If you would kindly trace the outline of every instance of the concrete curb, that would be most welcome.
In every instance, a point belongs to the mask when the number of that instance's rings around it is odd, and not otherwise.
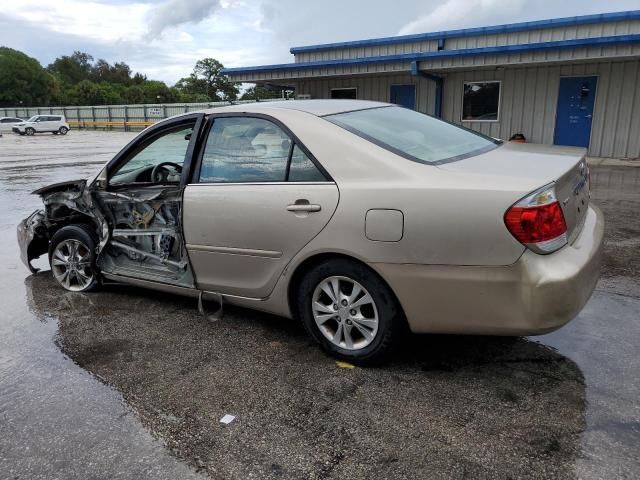
[[[640,167],[640,159],[618,159],[614,158],[594,157],[587,157],[587,161],[588,165],[593,166],[612,166],[635,167]]]

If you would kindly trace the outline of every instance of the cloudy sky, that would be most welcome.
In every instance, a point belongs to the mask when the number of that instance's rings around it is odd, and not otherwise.
[[[58,56],[80,50],[111,62],[125,61],[136,71],[146,73],[149,78],[164,80],[170,84],[189,73],[197,59],[213,56],[229,67],[291,62],[289,47],[294,46],[503,23],[635,9],[640,8],[639,0],[399,0],[390,1],[368,0],[58,0],[0,0],[0,45],[21,50],[46,65]]]

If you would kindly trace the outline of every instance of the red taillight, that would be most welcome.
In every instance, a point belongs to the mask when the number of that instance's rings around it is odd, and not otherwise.
[[[561,207],[555,197],[555,193],[552,186],[544,188],[533,193],[513,206],[505,213],[504,220],[509,231],[516,239],[539,253],[550,253],[567,244],[567,227]]]

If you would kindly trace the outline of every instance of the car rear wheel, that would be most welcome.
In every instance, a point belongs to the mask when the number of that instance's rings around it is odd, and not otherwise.
[[[65,135],[68,133],[68,128],[63,126],[64,127],[60,127],[59,130],[58,130],[60,134]]]
[[[95,263],[96,236],[89,226],[81,225],[71,225],[62,228],[56,232],[51,240],[49,250],[49,259],[54,278],[61,286],[67,290],[75,292],[85,292],[95,289],[98,284],[98,273]]]
[[[400,308],[391,290],[377,274],[364,265],[345,259],[337,259],[321,263],[310,270],[303,279],[300,285],[297,301],[298,311],[307,330],[325,351],[338,358],[362,365],[379,363],[387,358],[399,341],[405,329],[405,322]]]
[[[35,134],[35,130],[32,128],[30,127],[25,130],[26,135],[31,136],[33,136]]]

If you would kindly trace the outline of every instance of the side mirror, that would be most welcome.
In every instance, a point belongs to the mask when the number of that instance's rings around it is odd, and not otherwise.
[[[108,184],[107,174],[107,170],[105,166],[100,172],[95,179],[93,183],[94,188],[98,190],[105,190]]]

